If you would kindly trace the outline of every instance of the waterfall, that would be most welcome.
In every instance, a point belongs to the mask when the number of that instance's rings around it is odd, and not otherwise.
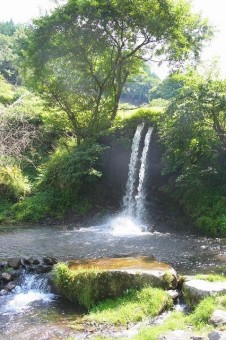
[[[139,150],[142,133],[142,132],[144,128],[144,123],[138,125],[132,141],[132,147],[130,161],[129,165],[128,178],[126,186],[126,193],[123,199],[123,206],[125,214],[129,215],[133,215],[134,209],[136,205],[135,199],[134,195],[138,164],[139,160]]]
[[[123,211],[117,216],[111,219],[109,223],[111,227],[111,231],[114,236],[119,236],[140,235],[146,230],[146,226],[141,223],[143,219],[145,210],[145,181],[147,166],[147,158],[153,129],[154,128],[150,127],[144,137],[144,123],[138,125],[135,133],[133,138],[129,165],[128,178],[126,185],[126,192],[123,198]]]
[[[0,312],[4,315],[9,315],[24,312],[28,309],[32,307],[32,302],[38,301],[44,303],[48,303],[53,300],[55,296],[51,293],[51,289],[48,283],[47,277],[36,274],[29,274],[25,272],[20,285],[16,286],[12,293],[7,296],[6,300],[4,305],[0,307]]]
[[[144,127],[144,123],[139,124],[134,135],[132,145],[130,161],[129,165],[128,178],[126,186],[126,193],[123,199],[123,211],[125,215],[136,217],[138,220],[142,220],[142,216],[144,212],[145,194],[145,179],[147,164],[147,158],[153,127],[149,127],[144,139],[144,146],[142,151],[141,158],[139,158],[140,150],[140,146],[142,139],[142,134]]]
[[[139,181],[137,191],[137,195],[135,196],[136,206],[136,217],[140,220],[142,220],[142,216],[144,212],[145,196],[145,178],[147,163],[147,156],[149,148],[150,141],[153,129],[153,127],[149,127],[149,128],[146,134],[144,142],[144,147],[142,152],[140,169],[139,174]]]

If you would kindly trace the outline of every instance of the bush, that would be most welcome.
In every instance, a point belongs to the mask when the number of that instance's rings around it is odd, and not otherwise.
[[[73,209],[74,213],[85,213],[90,207],[95,194],[95,190],[101,176],[100,167],[101,169],[100,160],[104,148],[97,144],[87,144],[76,148],[72,148],[70,152],[63,150],[59,150],[54,153],[40,171],[39,180],[35,189],[33,195],[18,203],[13,207],[12,212],[15,219],[19,221],[34,222],[50,217],[62,218],[69,209]]]
[[[26,199],[22,200],[13,206],[10,210],[11,216],[14,220],[18,221],[31,222],[37,222],[45,218],[50,217],[52,216],[51,203],[53,200],[53,196],[55,201],[56,197],[55,199],[53,192],[49,191],[44,192],[46,193],[38,192],[33,196],[27,197]]]
[[[2,166],[4,167],[0,167],[0,196],[2,200],[17,201],[22,197],[29,193],[30,191],[30,186],[28,180],[22,173],[21,169],[17,166]]]
[[[119,143],[125,147],[129,148],[134,135],[134,133],[138,125],[143,122],[148,126],[154,126],[154,127],[158,126],[160,120],[163,113],[163,109],[149,108],[143,108],[135,111],[130,111],[126,113],[124,112],[119,114],[114,122],[113,127],[108,130],[103,132],[102,136],[111,138],[111,143]]]
[[[4,104],[2,105],[7,105],[12,103],[13,101],[17,99],[18,96],[14,89],[12,85],[8,83],[7,82],[4,78],[4,77],[0,75],[0,103]]]

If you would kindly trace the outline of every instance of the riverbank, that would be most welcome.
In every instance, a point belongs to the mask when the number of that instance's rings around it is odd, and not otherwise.
[[[211,275],[207,276],[190,277],[184,278],[185,284],[183,289],[187,304],[188,289],[193,296],[197,296],[197,291],[193,290],[193,286],[201,282],[199,290],[202,295],[203,288],[213,284],[211,291],[206,295],[214,293],[213,286],[223,289],[219,295],[209,296],[203,295],[186,307],[178,291],[169,291],[157,288],[147,287],[137,290],[128,290],[123,296],[95,303],[89,310],[79,310],[77,304],[66,302],[50,292],[43,275],[27,273],[18,287],[7,295],[0,297],[1,301],[1,324],[0,331],[1,339],[50,340],[56,338],[64,340],[80,340],[89,338],[95,340],[105,339],[162,340],[186,340],[195,339],[204,340],[215,339],[213,336],[220,336],[216,339],[224,339],[225,334],[224,329],[226,322],[226,277],[221,275],[215,276]]]

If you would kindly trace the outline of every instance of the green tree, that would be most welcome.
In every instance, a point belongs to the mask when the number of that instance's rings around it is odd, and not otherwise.
[[[148,103],[148,94],[151,88],[156,87],[160,82],[160,80],[156,74],[152,72],[151,71],[148,65],[144,64],[144,66],[140,69],[139,74],[136,75],[128,78],[127,82],[125,83],[124,88],[121,95],[120,101],[130,103],[136,105],[145,104],[143,103]]]
[[[148,94],[148,98],[150,102],[155,99],[162,99],[169,100],[173,98],[178,94],[180,89],[183,85],[183,81],[182,81],[181,77],[176,74],[172,74],[172,75],[163,80],[163,81],[150,89]]]
[[[68,0],[67,4],[58,8],[50,15],[35,21],[33,26],[30,30],[25,62],[30,69],[27,75],[32,81],[33,87],[41,93],[53,105],[66,113],[78,142],[111,124],[116,115],[121,94],[128,77],[137,73],[142,63],[144,58],[159,58],[164,55],[164,59],[173,62],[177,66],[190,58],[197,58],[202,47],[202,42],[212,34],[206,20],[202,20],[199,14],[192,14],[190,3],[183,0],[174,1],[168,0]]]
[[[161,139],[165,147],[164,158],[164,173],[170,175],[171,183],[171,193],[177,198],[188,213],[194,216],[199,226],[214,233],[226,230],[225,198],[226,194],[226,93],[226,81],[213,79],[209,76],[205,77],[192,72],[180,77],[183,85],[178,95],[171,103],[166,112],[165,117],[160,130]]]
[[[18,37],[22,34],[18,32],[23,31],[23,27],[19,25],[15,25],[12,20],[8,22],[0,22],[0,74],[9,82],[13,84],[17,84],[21,82],[20,81],[18,71],[18,67],[17,52],[18,54],[21,47],[17,43]]]
[[[16,31],[19,25],[17,25],[13,22],[12,18],[10,21],[2,22],[0,22],[0,33],[7,36],[13,36],[13,35]]]

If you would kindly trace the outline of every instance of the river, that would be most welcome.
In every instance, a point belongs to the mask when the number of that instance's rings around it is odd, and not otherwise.
[[[183,230],[178,231],[168,227],[164,229],[144,232],[130,221],[118,217],[104,221],[100,225],[71,230],[66,226],[25,227],[21,226],[5,227],[0,227],[0,259],[3,260],[9,257],[32,257],[40,259],[44,256],[52,256],[63,261],[78,258],[115,257],[145,255],[153,255],[160,261],[169,263],[181,274],[189,274],[220,271],[225,269],[226,249],[226,240],[203,237],[192,234]],[[63,303],[58,297],[52,294],[46,289],[38,290],[36,286],[32,286],[31,282],[37,281],[32,277],[27,278],[29,285],[25,282],[12,293],[4,297],[0,297],[0,339],[28,339],[36,340],[57,338],[62,339],[71,336],[72,331],[66,326],[70,320],[79,317],[80,312],[67,304]],[[123,228],[127,223],[127,229]]]

